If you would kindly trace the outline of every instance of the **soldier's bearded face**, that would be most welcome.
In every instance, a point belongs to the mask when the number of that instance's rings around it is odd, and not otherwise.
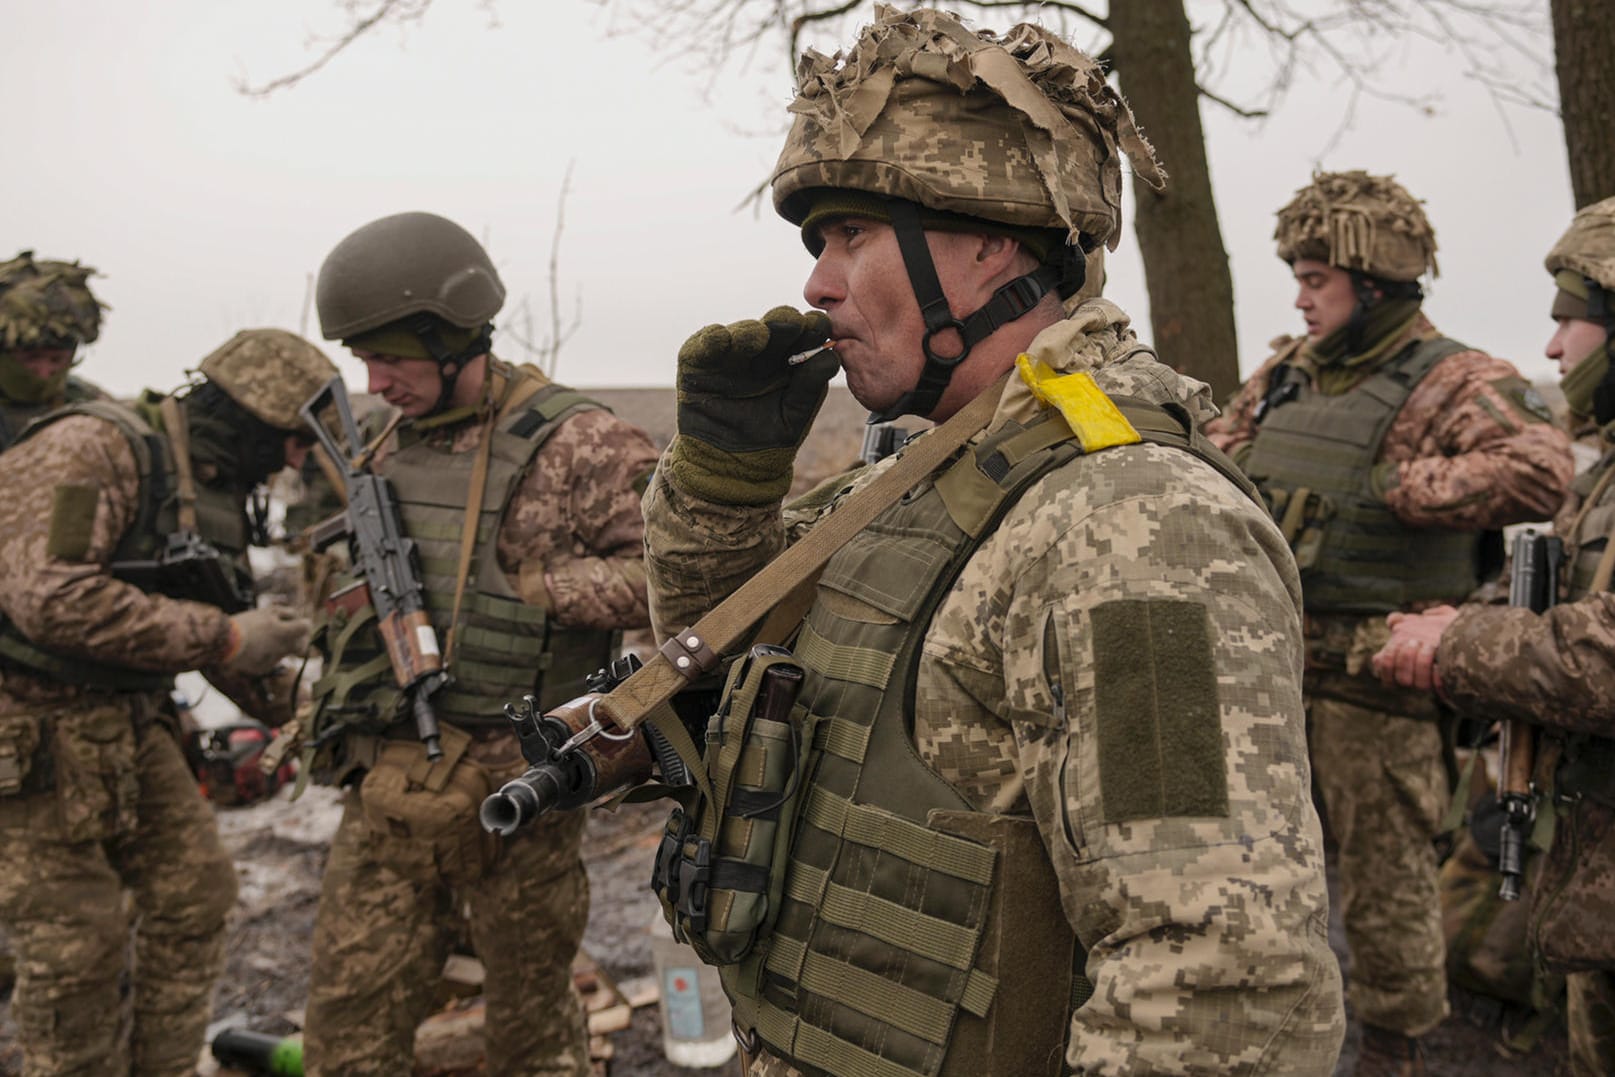
[[[428,414],[436,404],[442,389],[442,380],[437,363],[430,359],[394,356],[354,349],[353,354],[365,365],[368,377],[368,391],[379,395],[409,418],[417,418]]]
[[[1556,328],[1545,349],[1546,357],[1558,363],[1561,376],[1567,375],[1582,361],[1605,344],[1608,335],[1602,324],[1587,319],[1556,317]]]
[[[818,229],[825,244],[803,290],[807,303],[827,313],[832,325],[830,346],[837,351],[852,394],[864,407],[882,411],[917,384],[923,364],[924,322],[892,226],[868,218],[846,217],[829,220]],[[973,236],[927,231],[926,236],[945,296],[954,312],[972,312],[980,303],[962,261]],[[940,353],[954,354],[962,344],[953,333],[942,333],[932,343]]]
[[[1349,273],[1338,267],[1314,259],[1296,259],[1291,268],[1299,289],[1294,305],[1302,314],[1308,337],[1315,342],[1346,326],[1357,301]]]

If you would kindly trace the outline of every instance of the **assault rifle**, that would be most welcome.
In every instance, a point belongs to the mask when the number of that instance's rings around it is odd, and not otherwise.
[[[1524,869],[1525,845],[1535,820],[1535,792],[1531,778],[1535,763],[1535,731],[1531,723],[1512,720],[1502,723],[1499,779],[1497,796],[1504,813],[1499,852],[1500,898],[1506,901],[1518,900]],[[1515,538],[1512,558],[1509,605],[1542,613],[1557,602],[1559,575],[1563,559],[1562,539],[1527,529]]]
[[[250,574],[241,563],[225,555],[194,532],[182,529],[166,535],[163,546],[152,559],[115,561],[108,567],[112,575],[145,591],[171,597],[206,602],[231,615],[251,608],[255,601],[255,587]]]
[[[429,698],[449,680],[426,605],[415,543],[404,534],[397,497],[389,481],[371,471],[342,379],[334,377],[299,410],[341,472],[348,507],[344,513],[312,530],[311,546],[320,551],[345,535],[359,580],[329,597],[328,605],[353,611],[371,604],[397,685],[410,702],[418,736],[432,762],[442,757],[439,726]],[[353,455],[347,453],[317,415],[328,404],[333,406]]]

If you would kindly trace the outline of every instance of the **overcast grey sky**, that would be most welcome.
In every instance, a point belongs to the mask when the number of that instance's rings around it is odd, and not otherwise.
[[[655,51],[645,33],[612,33],[609,12],[581,0],[500,3],[493,12],[469,0],[439,0],[422,22],[373,34],[300,85],[260,101],[237,94],[233,79],[269,79],[310,59],[309,36],[342,28],[336,0],[6,0],[0,95],[8,103],[0,184],[0,257],[31,246],[40,257],[80,259],[103,272],[93,287],[112,308],[82,371],[116,392],[175,385],[202,356],[241,327],[280,326],[318,336],[317,318],[303,313],[309,278],[333,243],[368,219],[403,210],[429,210],[458,220],[487,243],[511,294],[502,321],[528,296],[537,335],[546,330],[549,250],[563,174],[575,162],[560,255],[564,312],[581,297],[581,326],[561,352],[559,377],[579,385],[669,385],[679,342],[702,324],[755,316],[778,302],[797,303],[810,263],[794,231],[770,213],[734,210],[769,172],[779,139],[739,133],[760,127],[760,99],[789,100],[787,68],[765,58],[724,78],[716,101],[702,100],[703,79]],[[1271,336],[1300,329],[1286,268],[1272,255],[1272,215],[1317,165],[1395,173],[1426,205],[1439,237],[1441,272],[1426,308],[1444,332],[1516,361],[1529,376],[1545,378],[1550,286],[1540,260],[1573,211],[1558,119],[1544,111],[1509,110],[1507,124],[1450,53],[1430,41],[1385,41],[1387,76],[1414,92],[1442,95],[1432,116],[1387,103],[1363,102],[1353,127],[1329,148],[1346,90],[1302,75],[1277,115],[1260,126],[1205,108],[1225,242],[1233,260],[1243,370],[1255,368]],[[1144,287],[1130,232],[1110,262],[1108,292],[1149,333]],[[360,368],[332,346],[352,384],[363,387]]]

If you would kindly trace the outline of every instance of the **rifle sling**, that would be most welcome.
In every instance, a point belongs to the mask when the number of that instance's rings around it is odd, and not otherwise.
[[[180,529],[195,533],[199,531],[196,510],[198,497],[189,452],[188,424],[175,396],[166,396],[160,401],[159,410],[172,446],[178,497],[177,519]]]
[[[951,418],[910,443],[890,467],[821,520],[808,535],[783,552],[694,625],[675,634],[644,666],[600,700],[599,708],[622,729],[632,729],[694,679],[716,667],[720,655],[732,647],[756,623],[822,569],[831,557],[890,505],[942,465],[962,446],[991,421],[1011,372],[1007,372]]]
[[[471,477],[462,529],[454,598],[443,660],[445,668],[450,667],[455,653],[460,624],[459,619],[476,543],[476,534],[487,481],[494,432],[498,425],[547,383],[536,378],[523,380],[499,405],[495,414],[490,406],[490,416],[484,427]],[[490,405],[505,391],[506,386],[493,384],[504,381],[503,376],[490,368]]]

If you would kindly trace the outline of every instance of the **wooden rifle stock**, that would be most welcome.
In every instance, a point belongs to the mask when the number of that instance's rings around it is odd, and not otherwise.
[[[1531,779],[1535,764],[1536,730],[1529,722],[1510,720],[1503,722],[1500,737],[1500,773],[1496,797],[1504,813],[1499,849],[1500,898],[1510,902],[1518,899],[1524,872],[1525,847],[1536,818],[1535,790]],[[1557,602],[1559,572],[1563,557],[1562,539],[1528,530],[1516,536],[1512,557],[1509,605],[1542,613]]]

